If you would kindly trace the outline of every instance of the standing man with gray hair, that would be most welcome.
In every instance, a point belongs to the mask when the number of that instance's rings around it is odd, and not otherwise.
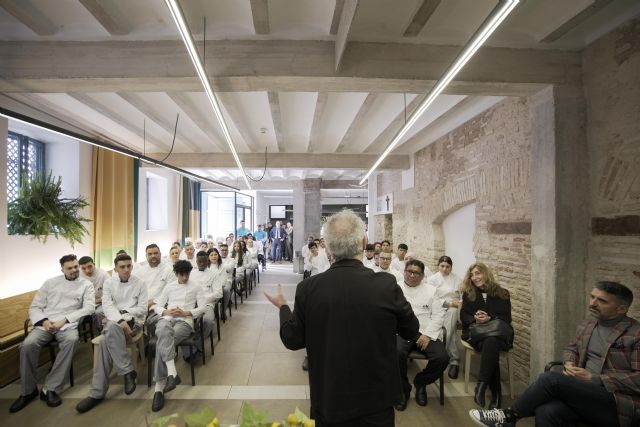
[[[292,350],[307,348],[309,367],[309,380],[311,392],[311,413],[318,427],[335,425],[394,426],[394,404],[400,400],[402,391],[396,352],[396,333],[407,340],[415,341],[420,337],[418,321],[392,274],[377,274],[362,265],[362,256],[366,243],[363,222],[353,211],[345,210],[330,217],[325,226],[327,249],[335,261],[330,269],[303,281],[297,286],[294,311],[289,308],[279,285],[276,295],[264,294],[280,311],[280,336],[285,346]]]

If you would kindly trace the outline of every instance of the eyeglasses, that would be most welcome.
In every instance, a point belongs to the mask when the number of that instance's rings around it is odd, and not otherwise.
[[[424,273],[418,271],[406,270],[405,269],[404,273],[410,276],[420,276]]]
[[[392,259],[389,257],[379,257],[379,261],[380,260],[390,261]]]

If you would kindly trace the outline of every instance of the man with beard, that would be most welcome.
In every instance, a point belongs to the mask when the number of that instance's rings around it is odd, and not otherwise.
[[[10,413],[18,412],[38,396],[36,373],[40,350],[46,344],[55,339],[58,343],[59,350],[52,367],[46,378],[40,397],[50,407],[57,407],[63,402],[58,394],[63,388],[65,379],[69,372],[73,356],[78,346],[78,320],[84,316],[92,314],[95,308],[94,286],[87,280],[80,278],[78,259],[74,254],[64,256],[59,260],[63,274],[47,280],[37,292],[29,311],[29,316],[34,328],[25,339],[21,347],[20,358],[21,396],[10,406]]]
[[[579,325],[575,339],[569,345],[564,354],[564,369],[562,373],[550,371],[543,373],[508,409],[472,410],[468,414],[477,425],[496,427],[513,427],[520,418],[535,416],[535,426],[561,426],[581,424],[597,427],[631,427],[640,425],[640,323],[626,315],[633,301],[633,294],[627,287],[616,282],[598,282],[591,292],[589,310],[594,319],[588,320]]]
[[[134,275],[143,280],[147,288],[147,305],[149,312],[146,323],[149,336],[154,335],[155,327],[159,317],[153,310],[157,300],[168,283],[175,280],[175,276],[173,273],[171,264],[161,262],[161,253],[157,244],[153,243],[145,247],[146,258],[146,262],[139,265],[135,268]]]

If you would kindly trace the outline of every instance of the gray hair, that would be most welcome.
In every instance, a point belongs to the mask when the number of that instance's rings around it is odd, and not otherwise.
[[[325,224],[325,238],[327,247],[329,252],[333,257],[335,261],[354,258],[363,251],[363,239],[365,238],[364,223],[352,210],[344,210],[331,216]]]

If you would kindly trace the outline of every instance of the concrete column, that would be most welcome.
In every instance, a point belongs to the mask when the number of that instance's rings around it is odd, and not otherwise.
[[[378,174],[374,173],[369,177],[368,182],[368,203],[369,207],[368,228],[368,232],[367,234],[369,242],[374,242],[376,233],[376,217],[375,217],[377,198],[377,180]]]
[[[589,227],[589,166],[585,130],[585,104],[580,86],[550,86],[532,97],[531,119],[532,123],[531,183],[532,193],[532,262],[531,281],[532,298],[531,321],[531,357],[530,378],[535,379],[548,361],[560,359],[563,350],[574,335],[576,326],[586,315],[586,290],[591,287],[586,284],[586,252]]]
[[[321,179],[305,179],[294,183],[294,188],[293,192],[294,198],[293,206],[294,212],[294,251],[300,250],[305,242],[308,235],[319,237],[321,228]]]

